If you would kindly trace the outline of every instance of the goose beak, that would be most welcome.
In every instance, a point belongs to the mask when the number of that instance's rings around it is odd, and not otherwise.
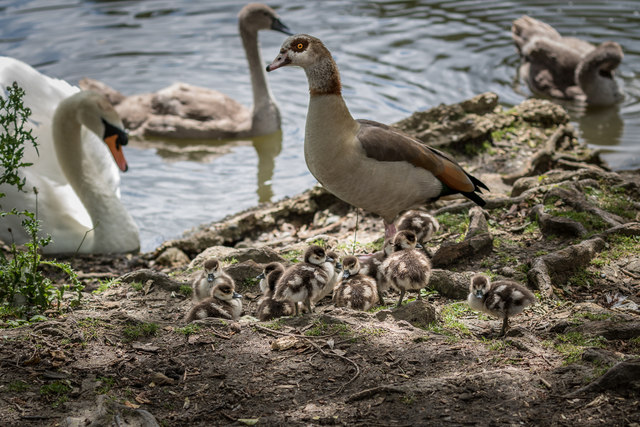
[[[293,34],[289,28],[278,18],[274,18],[272,22],[271,29],[277,31],[281,32],[288,35],[293,35]]]
[[[481,299],[483,296],[483,291],[481,290],[476,290],[475,294],[477,298]]]
[[[424,249],[423,245],[419,243],[417,243],[416,246],[417,249]]]
[[[103,119],[103,121],[105,128],[103,139],[109,148],[116,163],[121,171],[125,172],[129,169],[121,147],[128,144],[128,136],[124,131],[110,124]]]
[[[343,265],[339,262],[337,262],[335,267],[337,270],[341,270],[343,269]]]
[[[260,273],[257,277],[256,275],[256,279],[260,279],[260,280],[265,278],[265,276],[264,272],[262,273]]]
[[[282,67],[290,64],[291,60],[288,56],[286,52],[281,52],[276,58],[273,62],[266,67],[266,71],[269,72]]]
[[[347,270],[345,270],[342,275],[343,279],[344,280],[348,279],[350,276],[350,272]]]
[[[240,294],[234,291],[233,294],[232,298],[237,299],[244,297]]]
[[[214,274],[210,273],[207,276],[207,281],[209,282],[213,282],[214,280]]]

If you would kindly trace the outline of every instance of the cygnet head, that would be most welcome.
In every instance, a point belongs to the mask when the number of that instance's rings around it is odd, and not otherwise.
[[[229,301],[235,298],[242,298],[242,295],[236,293],[233,286],[227,283],[222,283],[215,286],[212,290],[212,296],[220,300]]]
[[[276,12],[270,7],[261,3],[250,3],[242,8],[238,15],[238,19],[240,30],[256,33],[257,31],[270,29],[290,35],[293,34],[288,27],[281,22]]]
[[[489,291],[491,284],[489,277],[483,274],[476,274],[471,278],[470,285],[470,293],[476,297],[481,299]]]
[[[417,239],[415,233],[411,231],[407,230],[403,230],[398,232],[395,236],[393,242],[395,252],[396,251],[407,249],[412,249],[416,248],[417,244]]]
[[[209,258],[211,259],[206,260],[203,265],[205,273],[207,274],[207,278],[208,282],[213,282],[220,271],[220,264],[218,260],[214,258]]]
[[[343,259],[343,267],[344,271],[343,274],[343,278],[346,279],[351,276],[358,274],[360,270],[360,263],[357,257],[353,256],[348,256]]]
[[[313,264],[320,265],[327,261],[332,262],[333,258],[327,257],[325,250],[321,247],[317,245],[312,245],[305,251],[304,258],[304,262]]]

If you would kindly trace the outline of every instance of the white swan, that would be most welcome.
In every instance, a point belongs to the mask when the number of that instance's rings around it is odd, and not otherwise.
[[[140,94],[126,97],[103,83],[86,78],[80,81],[80,88],[93,90],[105,94],[109,98],[124,121],[126,128],[135,136],[183,139],[236,139],[271,134],[281,129],[280,113],[267,84],[264,67],[259,50],[258,31],[269,29],[291,34],[288,28],[282,23],[273,9],[266,5],[258,3],[251,3],[242,8],[238,16],[239,31],[247,58],[253,91],[253,107],[249,109],[221,92],[184,83],[176,83],[155,93]]]
[[[44,253],[73,253],[79,248],[80,253],[117,253],[137,251],[140,246],[138,229],[119,199],[119,168],[126,172],[127,164],[121,148],[127,141],[121,120],[111,105],[102,95],[92,92],[83,92],[63,81],[47,77],[26,64],[14,58],[0,57],[0,83],[4,89],[15,81],[25,91],[24,104],[33,111],[28,124],[38,144],[38,153],[29,143],[25,147],[24,160],[34,164],[20,171],[26,179],[26,193],[17,191],[14,187],[3,186],[0,191],[7,194],[0,202],[4,211],[14,208],[36,212],[36,197],[31,188],[37,187],[37,212],[43,232],[52,236],[52,243],[44,248]],[[0,239],[8,243],[15,242],[22,245],[28,238],[17,216],[8,216],[0,220]],[[112,153],[117,165],[110,158]]]

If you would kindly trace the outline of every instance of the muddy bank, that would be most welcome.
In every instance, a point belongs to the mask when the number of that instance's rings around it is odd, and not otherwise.
[[[70,261],[87,286],[82,307],[39,323],[2,331],[0,395],[0,412],[7,425],[102,425],[113,423],[124,425],[396,425],[451,424],[632,425],[639,422],[640,294],[640,172],[611,172],[596,154],[581,146],[564,110],[548,101],[531,100],[504,112],[494,94],[483,94],[465,102],[417,113],[397,124],[404,131],[449,152],[492,189],[482,210],[461,198],[443,200],[426,207],[440,221],[440,230],[426,246],[435,268],[427,297],[395,309],[392,305],[361,313],[333,307],[329,298],[318,303],[314,314],[259,323],[249,317],[235,323],[212,319],[186,324],[182,319],[193,303],[188,291],[191,279],[208,256],[219,257],[244,297],[244,314],[254,316],[260,292],[255,278],[265,263],[276,260],[291,265],[311,242],[324,244],[342,256],[379,250],[384,232],[381,219],[350,207],[319,187],[282,201],[262,205],[187,232],[183,238],[163,243],[154,253],[113,257],[80,257]],[[514,319],[506,338],[496,338],[501,322],[469,310],[465,301],[470,275],[478,272],[523,283],[535,292],[539,302]]]

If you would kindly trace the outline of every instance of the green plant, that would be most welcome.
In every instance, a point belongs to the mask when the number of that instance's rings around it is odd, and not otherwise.
[[[346,336],[351,334],[351,331],[348,325],[340,323],[333,323],[329,324],[321,320],[315,320],[312,327],[303,333],[308,336],[313,336],[332,335],[336,334],[342,336]]]
[[[303,252],[300,250],[290,250],[282,254],[282,257],[286,260],[293,263],[296,263],[300,262],[300,257],[302,256]]]
[[[193,288],[189,285],[181,285],[179,288],[178,292],[183,295],[187,297],[190,297],[193,293]]]
[[[55,381],[51,383],[41,386],[40,390],[40,394],[48,401],[53,401],[52,406],[55,408],[68,400],[68,394],[71,390],[71,386],[69,385],[68,380],[64,382],[62,381]]]
[[[109,279],[99,280],[99,285],[97,289],[92,292],[92,293],[97,294],[103,293],[104,292],[111,287],[120,284],[120,279],[116,278],[111,278],[113,279]],[[132,284],[132,288],[133,286],[135,290],[136,289],[134,285]]]
[[[464,213],[444,213],[437,216],[438,221],[442,227],[452,233],[464,235],[465,234],[469,224],[469,219],[468,212],[465,211]]]
[[[133,289],[139,292],[142,292],[144,288],[144,285],[140,282],[131,282],[130,285]]]
[[[200,325],[193,323],[181,328],[176,328],[175,331],[182,334],[186,336],[189,336],[196,333],[200,331],[201,327]]]
[[[112,377],[98,377],[97,379],[100,383],[100,384],[96,389],[96,393],[99,394],[107,394],[115,384],[116,380]]]
[[[156,334],[158,329],[158,325],[154,323],[140,322],[142,323],[131,323],[126,326],[123,330],[123,334],[126,341],[130,342],[138,339],[142,337],[147,337],[152,336]]]
[[[29,385],[25,382],[20,380],[16,380],[8,384],[7,387],[8,391],[17,393],[26,391],[29,389]]]
[[[31,317],[35,313],[39,313],[51,308],[55,304],[60,308],[64,292],[70,289],[68,283],[57,287],[41,272],[41,265],[47,265],[60,269],[68,275],[73,288],[77,293],[77,298],[71,302],[75,305],[79,303],[83,287],[78,280],[75,273],[68,264],[55,261],[43,261],[40,255],[41,249],[49,244],[51,240],[50,236],[40,237],[40,223],[37,216],[37,204],[38,190],[34,187],[36,206],[36,212],[10,210],[0,212],[0,217],[4,218],[10,215],[23,217],[21,224],[30,238],[20,250],[15,244],[11,244],[9,257],[0,252],[0,305],[16,307],[13,313],[17,316]],[[29,144],[33,145],[37,153],[37,143],[30,129],[25,127],[32,112],[23,103],[24,91],[14,82],[12,86],[7,87],[7,98],[0,97],[0,162],[1,166],[0,185],[5,184],[15,186],[18,191],[25,192],[26,179],[21,177],[19,169],[33,165],[23,161],[25,146]],[[0,199],[4,197],[5,193],[0,193]]]

